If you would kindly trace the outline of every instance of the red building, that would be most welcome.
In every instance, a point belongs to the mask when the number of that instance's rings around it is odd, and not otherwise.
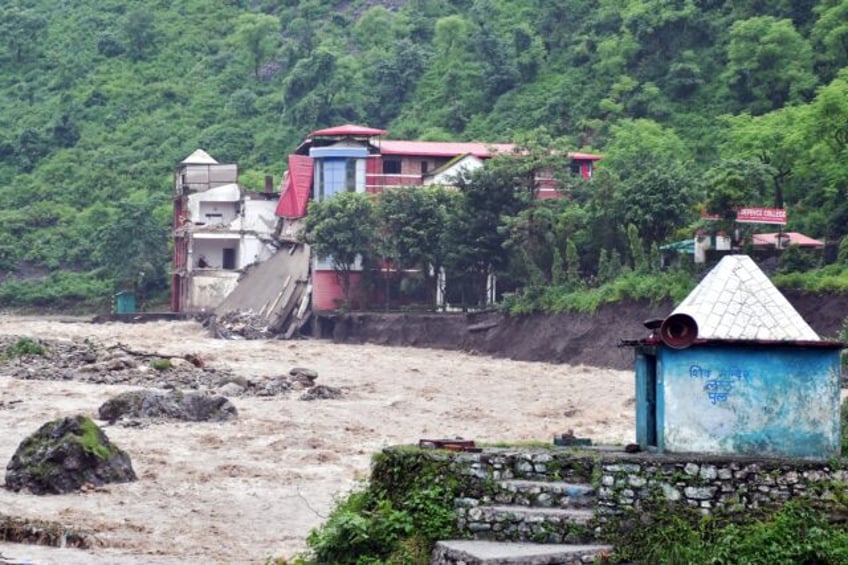
[[[481,167],[484,161],[500,153],[510,153],[516,149],[513,144],[489,144],[466,142],[439,142],[388,140],[383,138],[388,132],[384,130],[354,125],[345,125],[311,132],[308,137],[288,158],[288,170],[284,178],[276,213],[282,220],[282,235],[292,234],[298,229],[298,220],[305,216],[309,199],[322,200],[342,191],[377,193],[387,187],[450,184],[451,177],[465,170]],[[336,309],[343,295],[335,273],[329,264],[316,260],[313,264],[313,311]],[[584,153],[568,153],[572,172],[586,178],[592,177],[594,164],[601,156]],[[537,177],[540,198],[558,198],[555,178],[541,170]],[[354,272],[351,283],[355,285],[359,277]]]

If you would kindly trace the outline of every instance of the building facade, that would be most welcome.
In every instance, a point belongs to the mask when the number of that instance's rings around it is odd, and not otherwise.
[[[841,453],[840,396],[841,376],[840,343],[823,341],[809,326],[748,256],[727,254],[665,321],[646,324],[653,330],[649,338],[632,343],[636,352],[636,441],[643,449],[661,452],[727,454],[813,458],[837,457]]]
[[[391,140],[383,139],[387,131],[363,126],[345,125],[312,132],[288,159],[289,168],[284,180],[276,213],[281,219],[281,236],[293,238],[300,226],[299,220],[305,216],[309,199],[321,201],[343,191],[377,193],[388,188],[437,184],[450,185],[457,174],[484,166],[484,162],[497,154],[515,152],[515,146],[510,144],[496,144]],[[339,307],[344,295],[338,278],[329,261],[314,258],[312,268],[312,302],[314,311],[333,310]],[[589,179],[600,156],[586,153],[566,153],[572,172]],[[538,198],[558,198],[555,178],[541,170],[537,175]],[[351,278],[352,288],[361,279],[361,272],[353,272]],[[494,296],[494,281],[490,285]]]
[[[172,273],[172,310],[176,312],[200,312],[214,309],[236,286],[241,275],[249,265],[269,259],[276,249],[274,234],[277,222],[275,214],[278,195],[267,186],[265,193],[246,191],[237,184],[238,170],[236,164],[220,164],[204,151],[198,150],[181,162],[175,173],[174,211],[173,228],[174,253]]]

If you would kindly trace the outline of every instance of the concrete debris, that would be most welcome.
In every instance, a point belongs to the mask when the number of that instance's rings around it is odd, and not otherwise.
[[[311,317],[309,306],[311,291],[309,280],[309,247],[298,243],[288,243],[267,260],[251,267],[239,280],[237,286],[217,308],[211,322],[212,336],[225,339],[267,339],[273,337],[289,339],[295,336]]]

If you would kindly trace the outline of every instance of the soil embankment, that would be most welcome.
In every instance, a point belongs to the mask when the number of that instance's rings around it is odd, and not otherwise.
[[[631,349],[618,347],[621,340],[644,337],[647,331],[643,325],[644,320],[666,317],[675,306],[668,301],[657,303],[626,301],[621,303],[606,305],[593,314],[569,313],[554,315],[538,314],[512,317],[496,312],[461,314],[380,313],[376,312],[332,315],[322,320],[322,335],[343,343],[370,343],[383,345],[428,347],[481,353],[515,360],[578,364],[617,369],[632,368],[633,354]],[[787,290],[784,295],[817,333],[828,340],[836,337],[848,312],[848,294],[813,294]]]

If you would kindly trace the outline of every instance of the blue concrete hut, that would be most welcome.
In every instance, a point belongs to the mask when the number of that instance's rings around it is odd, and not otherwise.
[[[646,324],[653,331],[647,339],[631,342],[636,352],[637,442],[643,449],[661,452],[689,452],[809,458],[828,458],[840,455],[840,351],[844,344],[822,340],[747,255],[726,255],[666,320]]]

